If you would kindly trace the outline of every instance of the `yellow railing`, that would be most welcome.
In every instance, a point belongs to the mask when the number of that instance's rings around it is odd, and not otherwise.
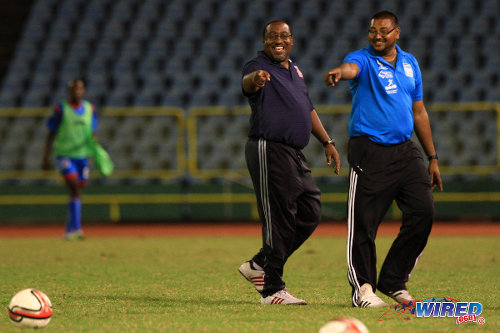
[[[453,112],[476,111],[495,111],[496,115],[496,128],[497,138],[496,142],[497,150],[496,154],[497,156],[496,165],[490,166],[472,166],[456,167],[458,166],[450,167],[440,167],[441,172],[444,174],[454,175],[467,174],[474,174],[485,175],[497,172],[500,172],[500,102],[492,103],[494,102],[469,102],[467,103],[437,103],[431,104],[429,108],[431,112],[447,112],[451,111]]]
[[[227,108],[223,107],[207,107],[191,109],[187,121],[188,125],[187,128],[189,155],[188,169],[191,175],[205,179],[216,178],[239,178],[248,176],[247,169],[200,169],[198,166],[198,157],[197,146],[198,142],[197,131],[198,120],[203,117],[212,116],[227,116],[250,115],[250,110],[248,106],[242,107]],[[440,170],[443,175],[486,175],[500,172],[500,103],[482,102],[476,103],[445,103],[431,104],[427,107],[429,112],[451,112],[474,111],[494,111],[496,115],[497,133],[497,140],[496,165],[440,166]],[[351,105],[318,105],[316,108],[320,116],[340,114],[349,114]],[[313,174],[317,177],[328,177],[333,175],[332,168],[313,168]],[[341,168],[341,176],[347,176],[348,172],[348,168]],[[347,161],[344,161],[344,167]]]
[[[250,110],[248,106],[227,108],[223,107],[204,107],[192,108],[186,113],[182,108],[169,107],[102,108],[101,117],[135,117],[166,116],[175,118],[175,126],[178,134],[176,144],[176,158],[178,162],[177,168],[156,170],[147,169],[139,170],[117,170],[110,178],[117,179],[131,178],[148,179],[173,179],[182,177],[187,173],[194,178],[208,179],[215,178],[240,179],[248,177],[248,172],[244,167],[237,169],[203,169],[199,167],[199,160],[198,143],[202,140],[210,140],[210,138],[199,138],[197,134],[198,123],[202,117],[213,116],[250,116]],[[496,165],[487,165],[441,166],[442,175],[486,175],[500,172],[500,103],[484,102],[476,103],[441,103],[427,105],[429,112],[494,111],[496,116],[496,129],[497,133],[496,150]],[[31,170],[0,170],[0,179],[58,179],[57,173],[53,171]],[[0,117],[48,117],[51,111],[49,108],[5,108],[0,110]],[[318,105],[317,110],[320,115],[349,114],[351,105]],[[332,176],[332,169],[320,167],[321,168],[313,168],[314,175],[318,177]],[[347,176],[348,169],[343,167],[341,176]],[[346,166],[346,160],[343,165]]]
[[[250,116],[250,110],[248,106],[230,108],[222,107],[204,107],[192,108],[187,113],[180,108],[160,107],[136,108],[102,108],[101,117],[140,117],[161,116],[172,117],[177,132],[176,151],[177,167],[169,170],[116,170],[112,178],[117,179],[131,178],[138,179],[180,179],[186,175],[200,179],[224,178],[230,180],[238,180],[248,178],[248,172],[245,168],[237,169],[208,169],[200,168],[199,142],[211,139],[198,136],[198,131],[204,117],[215,116]],[[85,194],[82,201],[88,205],[103,205],[108,207],[110,221],[121,221],[121,206],[132,204],[247,204],[251,206],[252,218],[258,217],[254,193],[201,193],[167,194],[163,193],[133,194],[118,193],[108,194]],[[483,166],[441,166],[442,175],[480,175],[500,173],[500,103],[447,103],[445,104],[431,104],[426,107],[431,112],[495,111],[496,119],[496,150],[496,165]],[[3,195],[0,189],[0,206],[47,205],[66,205],[68,196],[64,194],[57,195],[45,194],[36,195],[22,194]],[[458,203],[464,202],[475,203],[491,203],[500,202],[500,193],[479,191],[475,192],[443,192],[434,191],[435,202]],[[56,171],[31,170],[33,171],[5,170],[0,172],[0,179],[48,179],[60,181]],[[0,117],[47,117],[52,110],[46,108],[30,108],[26,109],[0,109]],[[350,105],[318,105],[317,110],[320,115],[347,115],[350,111]],[[346,203],[347,193],[325,192],[321,195],[323,203]],[[327,168],[314,168],[313,174],[318,177],[332,176],[332,170]],[[399,210],[394,206],[391,217],[398,218]],[[344,161],[343,176],[347,175],[346,161]],[[244,145],[245,132],[238,140]]]
[[[185,175],[186,169],[185,127],[186,129],[185,114],[183,109],[176,107],[136,107],[128,108],[108,107],[102,109],[100,117],[147,117],[158,116],[173,117],[175,121],[175,125],[179,134],[176,140],[176,159],[178,162],[177,168],[173,169],[149,170],[115,170],[110,179],[116,179],[132,178],[137,179],[173,179],[180,178]],[[0,180],[5,179],[25,179],[29,180],[44,179],[52,179],[61,182],[60,178],[55,171],[31,170],[0,170]],[[0,111],[0,117],[48,117],[52,112],[50,108],[2,108]],[[97,176],[97,171],[92,171],[93,176]]]
[[[258,216],[254,193],[190,193],[187,194],[85,194],[82,202],[86,205],[107,205],[109,210],[109,217],[111,221],[120,221],[121,217],[120,209],[120,205],[135,204],[157,204],[161,205],[168,204],[246,204],[251,205],[252,217],[256,219]],[[68,195],[26,195],[0,195],[0,206],[49,205],[67,205]],[[434,202],[441,202],[455,203],[468,202],[478,202],[482,203],[491,202],[500,202],[500,192],[484,192],[448,193],[434,192]],[[322,193],[322,203],[345,203],[347,200],[347,193]],[[400,213],[395,204],[392,218],[398,218]]]
[[[188,170],[192,176],[205,179],[218,178],[240,179],[248,176],[248,171],[245,169],[212,169],[208,170],[198,168],[198,140],[204,140],[210,138],[198,138],[197,129],[198,120],[202,117],[211,116],[239,116],[243,115],[248,116],[250,115],[250,107],[235,107],[231,108],[221,107],[197,107],[190,109],[187,121],[188,153],[189,158],[188,163]],[[242,144],[245,143],[243,139]]]

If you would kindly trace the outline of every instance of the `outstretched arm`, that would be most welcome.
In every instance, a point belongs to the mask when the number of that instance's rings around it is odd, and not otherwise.
[[[355,63],[345,62],[330,70],[325,74],[324,81],[327,86],[332,87],[336,85],[340,80],[350,80],[355,78],[359,71],[359,67]]]
[[[243,77],[242,82],[242,86],[244,91],[249,94],[252,94],[258,91],[260,88],[264,87],[267,81],[270,81],[271,77],[267,71],[262,70],[258,70],[248,74]]]

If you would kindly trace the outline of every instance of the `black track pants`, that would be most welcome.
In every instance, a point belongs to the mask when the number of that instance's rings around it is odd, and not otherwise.
[[[433,221],[434,210],[430,179],[419,148],[411,141],[388,147],[376,144],[365,137],[356,137],[349,140],[348,158],[350,166],[350,185],[348,203],[348,233],[347,246],[348,278],[353,290],[353,305],[356,306],[359,289],[364,283],[370,283],[374,290],[377,288],[383,292],[395,291],[405,289],[411,273],[428,240]],[[402,212],[402,225],[399,233],[392,245],[383,264],[377,284],[375,239],[378,227],[394,199]]]
[[[252,259],[265,269],[265,282],[262,294],[265,297],[285,287],[285,283],[282,278],[284,265],[292,253],[310,236],[317,226],[320,220],[321,213],[320,192],[313,179],[304,156],[301,152],[286,145],[261,139],[257,140],[251,139],[247,142],[245,149],[246,162],[251,176],[256,195],[259,214],[262,224],[262,231],[263,247]]]

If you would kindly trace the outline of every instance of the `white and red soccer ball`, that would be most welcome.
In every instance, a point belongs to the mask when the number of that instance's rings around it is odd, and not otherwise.
[[[15,326],[23,328],[42,328],[48,325],[51,319],[52,313],[52,305],[50,300],[47,295],[40,291],[35,289],[24,289],[15,294],[10,303],[8,308],[9,316]]]
[[[355,318],[351,317],[339,317],[328,321],[325,325],[320,328],[319,333],[369,333],[368,329],[362,322]]]

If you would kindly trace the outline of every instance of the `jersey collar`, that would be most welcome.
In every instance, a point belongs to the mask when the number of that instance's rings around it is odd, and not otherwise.
[[[375,50],[370,46],[372,45],[367,45],[367,46],[365,49],[371,57],[376,58],[384,62],[388,64],[390,63],[384,59],[384,58],[376,54]],[[406,56],[406,52],[401,49],[397,43],[395,46],[398,54],[397,61],[398,62],[404,57]]]
[[[266,59],[267,62],[276,65],[281,65],[281,63],[279,62],[277,62],[268,57],[266,53],[263,51],[258,51],[258,56]],[[293,61],[289,58],[288,60],[290,65],[292,65]]]
[[[78,104],[73,103],[69,98],[68,100],[68,104],[75,109],[76,109],[80,108],[83,104],[83,100]]]

